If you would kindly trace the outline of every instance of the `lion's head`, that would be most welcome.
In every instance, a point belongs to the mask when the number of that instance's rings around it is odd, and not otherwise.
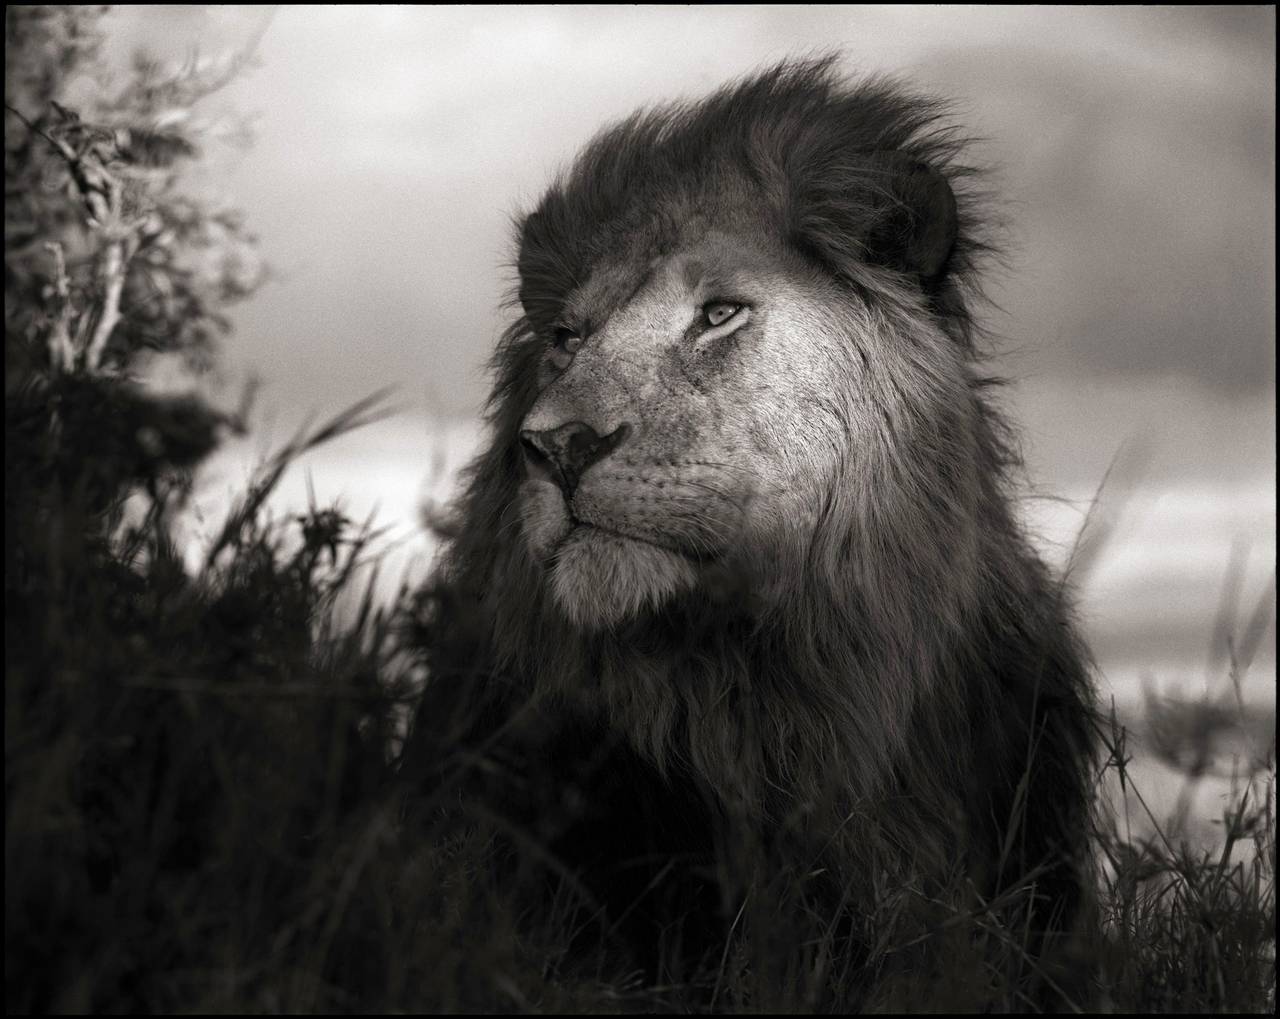
[[[915,527],[932,514],[895,464],[908,442],[925,454],[926,487],[950,499],[973,500],[956,467],[973,461],[962,343],[946,329],[955,320],[955,279],[973,245],[958,243],[959,216],[943,147],[919,140],[928,115],[894,133],[834,104],[812,119],[803,113],[829,86],[819,78],[781,71],[691,109],[631,122],[602,137],[523,223],[518,264],[528,335],[522,338],[531,401],[517,424],[525,471],[518,498],[524,538],[561,612],[583,629],[615,626],[691,592],[733,590],[763,613],[777,607],[819,558],[849,554],[847,524],[856,518],[875,542],[879,525]],[[748,124],[734,114],[772,99],[773,122]],[[860,107],[901,101],[889,87],[873,87],[856,99]],[[964,556],[968,537],[959,534],[952,552]]]

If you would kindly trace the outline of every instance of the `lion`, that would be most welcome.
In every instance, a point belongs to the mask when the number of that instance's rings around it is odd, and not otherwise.
[[[644,917],[646,936],[719,947],[751,891],[788,872],[857,927],[886,875],[926,899],[963,888],[980,904],[1021,888],[1037,938],[1076,930],[1087,911],[1092,739],[1090,665],[1065,592],[1034,552],[1015,515],[1016,446],[992,396],[975,317],[989,214],[944,105],[886,79],[846,81],[830,59],[786,62],[700,100],[639,113],[601,132],[518,223],[516,316],[494,355],[489,444],[470,467],[432,593],[428,685],[411,744],[465,748],[484,789],[596,896],[611,930]],[[654,889],[676,859],[690,863],[666,899]]]

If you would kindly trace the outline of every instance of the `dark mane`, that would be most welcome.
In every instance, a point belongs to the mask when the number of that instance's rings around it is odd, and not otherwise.
[[[960,160],[967,141],[949,121],[946,102],[921,95],[888,78],[876,77],[851,85],[840,76],[834,56],[816,60],[783,63],[694,103],[674,103],[636,114],[597,135],[521,224],[520,299],[534,330],[551,327],[567,293],[584,280],[592,263],[643,223],[663,244],[689,214],[727,215],[726,196],[750,194],[756,218],[768,231],[826,266],[838,279],[857,280],[867,254],[865,238],[895,211],[870,167],[855,156],[898,152],[944,175],[958,199],[958,232],[955,245],[931,296],[933,309],[954,339],[970,347],[975,329],[969,306],[977,291],[977,263],[992,250],[984,226],[990,221],[974,170]]]

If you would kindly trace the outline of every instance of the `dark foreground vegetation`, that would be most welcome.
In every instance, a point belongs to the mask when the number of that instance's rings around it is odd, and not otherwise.
[[[377,1011],[836,1008],[844,993],[912,947],[894,936],[912,893],[886,888],[881,914],[865,920],[879,934],[874,956],[850,970],[819,954],[761,980],[747,947],[681,986],[645,986],[626,957],[573,934],[591,913],[568,876],[549,910],[534,914],[528,882],[558,881],[555,863],[539,858],[534,833],[514,833],[464,805],[445,783],[408,803],[397,772],[397,733],[416,681],[414,642],[424,599],[405,596],[394,608],[375,608],[363,586],[339,625],[330,609],[339,595],[362,582],[354,569],[368,536],[336,512],[317,509],[272,526],[256,508],[284,460],[266,466],[198,574],[184,567],[167,531],[167,482],[144,472],[150,512],[122,520],[120,501],[140,470],[163,468],[164,459],[141,466],[124,455],[129,438],[103,426],[146,419],[161,437],[213,432],[214,419],[196,403],[160,403],[116,381],[35,374],[6,403],[6,1006],[9,1011]],[[1274,822],[1268,761],[1224,817],[1221,844],[1208,851],[1180,844],[1174,831],[1141,840],[1125,838],[1123,824],[1100,832],[1102,937],[1094,960],[1097,1000],[1121,1010],[1262,1011],[1274,1000]],[[980,967],[993,942],[1017,955],[1023,934],[977,912],[956,915],[933,932],[955,969],[885,1005],[937,1010],[961,1001],[973,1008],[1021,1009],[1016,986]],[[1125,733],[1115,730],[1110,767],[1135,818],[1143,813],[1142,793],[1125,780]],[[514,848],[527,867],[495,867]],[[355,423],[362,407],[319,432]]]
[[[397,759],[430,634],[430,594],[405,592],[393,605],[376,605],[367,571],[371,534],[332,508],[314,507],[294,518],[273,521],[263,507],[272,488],[298,454],[370,418],[369,400],[298,438],[260,470],[196,567],[184,561],[172,527],[197,468],[238,420],[192,397],[159,398],[129,380],[132,358],[147,346],[205,350],[219,328],[219,308],[250,290],[227,266],[210,276],[191,252],[225,253],[238,243],[238,222],[179,196],[177,171],[198,149],[156,111],[191,105],[199,92],[123,92],[110,131],[52,103],[59,74],[93,49],[89,15],[7,13],[7,50],[19,39],[28,58],[7,68],[6,183],[18,209],[6,205],[5,658],[6,1011],[10,1012],[835,1011],[917,949],[910,889],[886,888],[874,914],[859,920],[872,948],[854,964],[827,945],[788,945],[784,924],[764,947],[738,943],[684,981],[654,986],[598,927],[577,883],[541,851],[536,831],[513,831],[441,782],[406,784]],[[1239,790],[1211,850],[1186,843],[1164,816],[1130,830],[1146,809],[1127,772],[1127,734],[1117,722],[1099,784],[1117,788],[1121,805],[1098,832],[1100,928],[1077,1005],[1133,1011],[1271,1011],[1274,1007],[1274,757],[1241,763]],[[929,979],[862,1002],[868,1008],[1024,1010],[1017,968],[1027,934],[977,907],[948,915],[925,935],[944,962]],[[1229,709],[1215,702],[1158,712],[1153,744],[1184,771],[1189,788],[1208,774],[1213,738]],[[1223,676],[1238,682],[1272,609],[1264,603],[1231,641]]]

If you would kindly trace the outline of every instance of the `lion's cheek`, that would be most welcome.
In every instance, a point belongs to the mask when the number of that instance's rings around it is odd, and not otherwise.
[[[538,480],[524,482],[520,489],[519,510],[523,534],[531,555],[539,561],[547,563],[556,548],[570,532],[572,525],[567,509],[557,487],[549,482]]]
[[[570,535],[557,552],[551,578],[552,593],[557,604],[571,622],[583,629],[596,630],[622,623],[649,609],[655,609],[675,595],[694,586],[697,578],[694,566],[682,557],[651,545],[607,534],[592,528],[583,528]]]

